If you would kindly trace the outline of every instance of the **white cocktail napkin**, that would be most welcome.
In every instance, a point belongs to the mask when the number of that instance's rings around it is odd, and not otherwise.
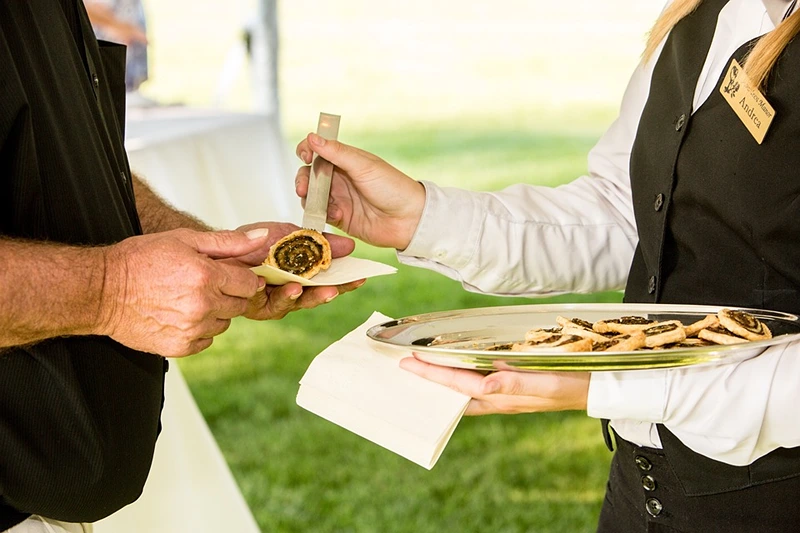
[[[396,273],[397,269],[395,267],[378,262],[350,256],[346,256],[333,259],[329,268],[320,272],[311,279],[305,279],[301,277],[268,265],[261,265],[250,268],[253,272],[264,278],[269,285],[283,285],[290,282],[295,282],[305,286],[325,286],[338,285],[366,278]]]
[[[392,319],[375,311],[366,322],[326,349],[314,359],[301,380],[297,398],[298,405],[352,432],[429,469],[435,465],[467,407],[470,397],[401,369],[398,361],[411,355],[411,350],[388,348],[366,337],[366,331],[372,326]]]

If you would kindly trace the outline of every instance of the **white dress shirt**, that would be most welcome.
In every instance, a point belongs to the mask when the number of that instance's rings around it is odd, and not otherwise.
[[[638,239],[632,206],[629,167],[630,155],[639,120],[649,92],[650,79],[660,48],[653,58],[637,67],[625,92],[619,116],[589,153],[587,174],[566,185],[555,188],[518,184],[496,193],[463,191],[426,182],[427,198],[423,216],[409,247],[398,255],[402,263],[431,269],[461,282],[467,290],[492,294],[538,296],[569,292],[590,292],[623,288]],[[641,446],[662,447],[654,424],[663,423],[693,451],[732,465],[745,465],[779,447],[800,447],[800,352],[800,342],[768,349],[758,357],[743,362],[711,367],[623,372],[594,372],[591,377],[587,414],[599,418],[610,418],[618,435]],[[696,87],[692,109],[697,109],[711,94],[731,55],[744,43],[775,28],[775,24],[762,0],[731,0],[720,13],[714,37]]]

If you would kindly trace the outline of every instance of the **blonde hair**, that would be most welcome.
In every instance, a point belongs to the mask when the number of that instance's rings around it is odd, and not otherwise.
[[[766,79],[781,53],[788,44],[800,31],[800,9],[777,25],[775,29],[762,37],[744,60],[744,68],[754,85],[763,90],[765,86]],[[647,60],[651,58],[660,43],[677,23],[696,9],[703,0],[674,0],[662,13],[655,23],[649,34],[643,58]]]

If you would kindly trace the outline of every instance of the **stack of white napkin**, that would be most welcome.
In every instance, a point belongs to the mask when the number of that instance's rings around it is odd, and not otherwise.
[[[297,398],[298,405],[428,469],[434,466],[458,424],[469,402],[469,397],[446,387],[426,380],[399,367],[400,360],[411,355],[411,351],[387,347],[368,338],[365,333],[371,326],[392,320],[376,311],[366,322],[326,349],[314,359],[301,380]]]

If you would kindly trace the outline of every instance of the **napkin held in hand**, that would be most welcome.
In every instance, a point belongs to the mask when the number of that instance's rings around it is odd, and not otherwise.
[[[314,359],[301,380],[297,398],[298,405],[352,432],[429,469],[435,465],[467,407],[470,397],[401,369],[398,364],[401,359],[411,355],[411,351],[386,347],[368,339],[366,332],[371,326],[392,320],[376,311],[366,322],[326,349]]]

